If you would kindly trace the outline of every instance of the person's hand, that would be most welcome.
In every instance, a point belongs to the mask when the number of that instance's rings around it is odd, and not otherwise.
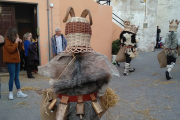
[[[54,57],[57,55],[53,54]]]
[[[38,42],[38,39],[36,39],[35,42]]]
[[[22,41],[23,40],[19,39],[19,42],[22,43]]]
[[[19,38],[17,36],[15,43],[18,43],[19,42]]]

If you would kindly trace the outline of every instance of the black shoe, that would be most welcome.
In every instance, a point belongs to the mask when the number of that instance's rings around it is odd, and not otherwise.
[[[33,76],[29,76],[31,77],[27,77],[30,78],[36,78]]]
[[[135,68],[133,68],[128,71],[130,72],[134,72],[135,70]]]
[[[126,76],[129,74],[127,73],[122,74],[125,76]]]
[[[166,79],[169,80],[173,78],[173,76],[172,78],[167,70],[165,74],[166,74]]]

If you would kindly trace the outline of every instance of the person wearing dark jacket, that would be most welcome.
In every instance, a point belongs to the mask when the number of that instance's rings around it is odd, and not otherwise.
[[[157,31],[156,42],[156,48],[158,48],[158,44],[160,39],[161,28],[160,30],[158,25],[157,27]]]
[[[34,78],[36,77],[32,76],[32,73],[31,73],[33,69],[35,62],[36,61],[32,59],[34,58],[31,56],[33,56],[32,52],[29,51],[32,51],[33,47],[31,46],[30,37],[29,33],[25,33],[27,34],[24,34],[24,38],[26,39],[24,42],[25,55],[26,59],[27,67],[27,77],[30,78]],[[33,43],[31,43],[35,46],[35,44],[38,42],[36,41]],[[35,51],[36,51],[37,47],[35,47]]]
[[[63,34],[61,34],[61,30],[58,26],[55,30],[56,34],[52,36],[51,41],[53,55],[54,57],[59,53],[63,52],[65,50],[67,46],[67,42]]]

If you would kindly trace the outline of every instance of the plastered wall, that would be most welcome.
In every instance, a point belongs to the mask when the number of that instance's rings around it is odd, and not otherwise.
[[[154,49],[155,43],[156,37],[155,39],[157,24],[157,0],[146,0],[146,3],[143,2],[143,0],[112,0],[113,12],[114,13],[124,20],[126,21],[126,20],[130,21],[132,25],[140,26],[139,30],[137,34],[137,39],[139,39],[139,45],[138,50],[141,51],[153,51]],[[148,23],[148,27],[147,29],[143,29],[143,23]]]
[[[110,59],[111,59],[111,50],[113,25],[112,20],[112,7],[110,6],[103,6],[96,3],[95,1],[91,0],[49,0],[49,2],[54,4],[54,5],[53,9],[49,8],[50,13],[49,17],[50,19],[49,24],[50,22],[50,33],[51,37],[55,33],[54,29],[57,27],[61,27],[63,35],[64,33],[65,27],[65,23],[62,22],[68,7],[71,6],[75,9],[76,16],[80,16],[82,12],[84,9],[88,9],[91,11],[93,22],[92,29],[92,33],[91,46],[93,47],[94,51],[96,51],[105,55]],[[47,0],[0,0],[2,1],[9,2],[13,2],[31,4],[37,4],[38,6],[38,22],[40,37],[39,35],[40,51],[40,57],[41,65],[42,65],[46,64],[49,60],[49,52],[48,33],[47,12]],[[52,20],[51,17],[51,9],[52,11]]]
[[[161,37],[165,37],[166,33],[168,33],[169,27],[169,21],[173,19],[178,19],[180,22],[180,13],[179,15],[180,9],[180,1],[178,0],[159,0],[158,3],[158,9],[157,24],[160,28],[161,29],[161,33],[160,35]],[[177,31],[178,32],[178,36],[180,39],[180,24]]]

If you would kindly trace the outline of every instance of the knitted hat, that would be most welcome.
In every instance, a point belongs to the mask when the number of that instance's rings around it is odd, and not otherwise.
[[[170,22],[169,20],[170,25],[169,26],[169,31],[173,31],[176,32],[179,24],[179,21],[178,20],[174,21],[174,19]]]
[[[130,21],[124,21],[124,31],[130,31],[131,26],[130,25]]]
[[[131,25],[130,31],[128,31],[134,34],[136,34],[138,30],[139,26],[137,28],[135,25]]]
[[[75,17],[74,9],[71,7],[69,7],[67,11],[66,15],[63,21],[65,23],[66,21],[65,32],[67,42],[67,46],[65,51],[64,52],[76,53],[87,52],[92,52],[93,50],[90,45],[90,41],[92,33],[91,28],[92,23],[92,19],[90,11],[87,9],[86,9],[82,12],[81,17]],[[86,18],[86,16],[89,15],[90,23]],[[68,17],[70,13],[71,17],[69,20]]]

